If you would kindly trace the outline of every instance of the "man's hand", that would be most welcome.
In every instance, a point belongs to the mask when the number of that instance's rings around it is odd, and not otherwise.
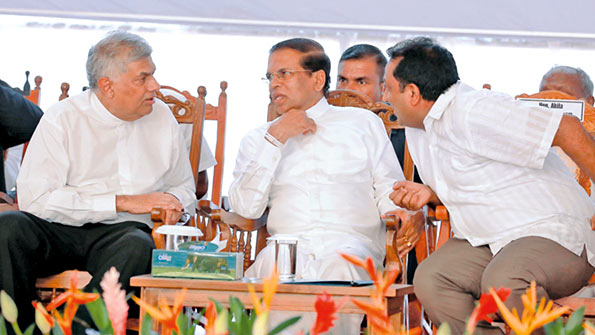
[[[595,230],[595,215],[593,215],[593,217],[591,219],[591,224],[592,230]]]
[[[385,213],[384,215],[395,215],[399,217],[401,222],[401,226],[397,233],[397,245],[399,256],[402,260],[415,247],[421,236],[424,227],[425,219],[423,212],[419,211],[411,213],[404,210],[396,210]]]
[[[180,201],[174,196],[170,194],[161,192],[154,192],[154,193],[135,195],[120,195],[116,196],[116,210],[119,212],[128,212],[132,214],[143,214],[150,213],[153,207],[160,207],[166,211],[166,224],[174,224],[178,222],[184,208]]]
[[[419,210],[425,205],[429,203],[435,206],[441,204],[441,202],[431,188],[425,185],[409,181],[401,181],[395,183],[393,186],[393,191],[389,196],[395,205],[410,210]]]
[[[289,138],[294,137],[300,134],[315,133],[316,131],[316,125],[313,119],[309,118],[304,111],[294,109],[286,112],[276,121],[269,127],[268,132],[274,137],[282,143],[285,143]]]

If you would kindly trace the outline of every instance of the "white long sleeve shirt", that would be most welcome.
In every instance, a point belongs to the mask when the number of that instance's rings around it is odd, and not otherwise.
[[[395,181],[404,179],[400,166],[380,118],[365,109],[330,106],[324,98],[305,112],[317,124],[317,131],[313,134],[301,135],[288,139],[283,148],[276,147],[264,139],[270,122],[249,132],[241,144],[234,172],[234,180],[230,189],[231,208],[240,215],[251,218],[261,217],[267,205],[270,209],[266,229],[272,234],[288,234],[299,235],[302,239],[297,250],[306,250],[320,256],[326,252],[335,252],[339,247],[352,245],[359,249],[358,256],[372,256],[379,265],[385,254],[384,246],[385,228],[379,216],[387,211],[397,209],[388,196]]]
[[[156,192],[169,192],[176,196],[190,213],[194,213],[196,199],[194,182],[188,155],[179,126],[168,107],[157,99],[151,113],[137,120],[130,122],[117,118],[106,109],[92,91],[87,91],[62,101],[47,110],[36,129],[28,147],[17,182],[19,208],[47,220],[80,227],[87,222],[115,223],[126,221],[139,221],[151,226],[150,214],[135,215],[125,212],[116,212],[115,195],[135,195]]]
[[[473,246],[488,245],[494,255],[510,241],[527,236],[537,236],[547,238],[556,242],[578,255],[586,248],[589,262],[595,265],[595,232],[591,231],[589,221],[595,210],[591,201],[551,146],[562,116],[561,112],[538,107],[528,107],[503,94],[486,90],[475,90],[461,82],[454,85],[439,97],[424,120],[425,131],[420,129],[405,128],[411,154],[422,180],[433,189],[450,213],[452,227],[456,237],[467,239]]]

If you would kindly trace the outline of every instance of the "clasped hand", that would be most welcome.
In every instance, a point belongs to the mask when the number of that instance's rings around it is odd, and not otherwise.
[[[315,121],[306,115],[305,111],[293,109],[286,112],[271,125],[268,130],[269,133],[282,143],[285,143],[288,139],[301,134],[315,133],[317,128]]]
[[[395,205],[410,210],[418,210],[429,203],[435,206],[440,204],[440,201],[429,186],[409,181],[398,181],[393,186],[393,191],[389,196]]]
[[[437,205],[441,203],[438,198],[431,188],[425,185],[409,181],[398,181],[393,186],[393,191],[389,196],[395,205],[408,210],[414,211],[418,211],[412,214],[402,210],[396,210],[386,214],[393,214],[399,216],[402,222],[401,227],[397,233],[397,244],[400,257],[405,257],[408,252],[412,249],[419,240],[425,223],[425,218],[420,209],[427,204]]]

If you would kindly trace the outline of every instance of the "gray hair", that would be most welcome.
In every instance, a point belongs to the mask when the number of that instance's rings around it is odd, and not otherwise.
[[[128,64],[150,56],[152,52],[151,46],[141,37],[132,33],[121,31],[113,31],[95,45],[90,48],[86,64],[87,76],[91,89],[96,89],[98,80],[102,77],[107,77],[113,80],[117,80],[122,73],[126,72]]]
[[[587,73],[581,69],[568,66],[557,65],[553,67],[543,76],[539,87],[540,92],[544,86],[546,81],[551,75],[555,74],[560,73],[578,76],[578,79],[581,81],[583,93],[583,97],[575,97],[585,99],[593,95],[594,85]]]

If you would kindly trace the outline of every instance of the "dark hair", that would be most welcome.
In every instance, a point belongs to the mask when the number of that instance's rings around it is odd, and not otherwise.
[[[270,54],[278,50],[287,48],[295,50],[305,54],[301,60],[301,66],[305,69],[314,72],[321,70],[323,70],[325,74],[325,84],[323,88],[323,93],[326,97],[330,86],[330,69],[331,65],[330,60],[324,51],[323,47],[317,42],[313,40],[305,38],[295,38],[276,43],[270,50]]]
[[[422,98],[429,101],[436,101],[440,95],[459,80],[456,63],[452,55],[448,50],[429,38],[425,37],[416,37],[416,38],[405,40],[388,49],[387,51],[392,60],[401,57],[403,57],[393,72],[394,77],[399,81],[401,92],[407,84],[414,84],[419,88]]]
[[[358,44],[350,47],[344,51],[338,63],[348,60],[355,60],[367,58],[369,57],[374,59],[376,61],[377,69],[380,78],[380,82],[384,82],[384,73],[387,62],[386,57],[382,53],[380,49],[372,45],[368,44]]]

